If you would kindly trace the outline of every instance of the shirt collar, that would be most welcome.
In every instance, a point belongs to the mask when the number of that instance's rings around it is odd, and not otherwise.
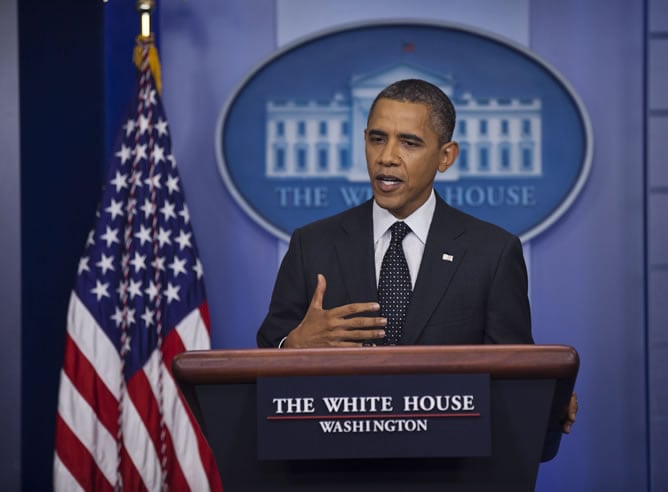
[[[403,220],[422,243],[425,244],[435,209],[436,203],[435,194],[433,188],[426,202],[413,212],[413,213]],[[373,223],[374,245],[378,240],[397,220],[389,211],[379,206],[375,200],[373,202]]]

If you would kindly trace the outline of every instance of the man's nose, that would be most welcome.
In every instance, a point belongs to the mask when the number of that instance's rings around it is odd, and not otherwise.
[[[379,162],[384,165],[390,166],[393,165],[397,165],[399,161],[398,156],[398,146],[397,142],[392,139],[389,139],[386,144],[383,148],[379,156]]]

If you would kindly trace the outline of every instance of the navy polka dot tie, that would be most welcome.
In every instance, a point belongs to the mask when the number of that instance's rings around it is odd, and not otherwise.
[[[384,341],[385,345],[396,345],[401,338],[406,316],[407,307],[410,301],[412,292],[410,276],[402,245],[403,238],[410,232],[410,228],[403,222],[395,222],[391,227],[391,241],[381,265],[378,288],[378,299],[381,307],[380,314],[387,319],[386,334]]]

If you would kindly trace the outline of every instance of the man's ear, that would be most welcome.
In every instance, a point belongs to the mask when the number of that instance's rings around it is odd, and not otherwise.
[[[438,170],[440,172],[445,172],[456,160],[459,154],[459,147],[458,143],[454,141],[450,141],[442,145],[439,152],[440,156],[440,160]]]

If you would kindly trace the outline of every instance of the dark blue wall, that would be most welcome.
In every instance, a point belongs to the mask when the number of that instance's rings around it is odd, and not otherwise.
[[[127,113],[134,86],[135,74],[132,56],[135,38],[139,31],[139,18],[134,0],[116,0],[112,2],[67,0],[56,2],[22,0],[19,5],[20,92],[21,134],[22,284],[22,490],[47,490],[51,487],[54,435],[58,388],[65,337],[67,308],[79,257],[94,220],[109,151]]]
[[[22,267],[22,486],[25,491],[50,490],[57,394],[64,345],[67,307],[78,260],[93,220],[100,189],[104,155],[103,2],[68,0],[53,2],[22,0],[19,4],[21,147]]]

